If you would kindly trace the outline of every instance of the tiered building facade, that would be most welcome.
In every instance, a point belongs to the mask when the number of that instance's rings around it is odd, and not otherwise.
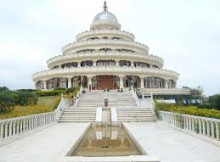
[[[76,36],[76,42],[71,43],[63,47],[62,51],[62,55],[56,56],[47,61],[48,69],[37,73],[33,74],[33,79],[36,89],[41,89],[48,90],[56,88],[69,88],[82,85],[83,87],[95,90],[127,88],[132,86],[148,93],[163,94],[189,94],[188,90],[184,89],[177,89],[176,87],[179,74],[173,71],[163,69],[163,59],[157,56],[150,55],[148,46],[135,41],[135,36],[131,33],[121,30],[121,26],[114,14],[108,11],[105,3],[104,6],[104,11],[96,15],[90,27],[90,31],[86,31],[81,33]]]

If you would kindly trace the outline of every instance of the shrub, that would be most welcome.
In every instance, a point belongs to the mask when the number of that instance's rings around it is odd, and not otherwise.
[[[74,86],[73,88],[69,88],[64,92],[67,93],[71,93],[75,91],[76,89]]]
[[[213,106],[210,104],[206,104],[208,103],[204,104],[201,104],[196,107],[200,108],[204,109],[202,108],[209,109],[213,109]]]
[[[52,90],[66,90],[66,88],[55,88]]]
[[[155,105],[156,103],[156,111],[160,110],[174,112],[183,114],[187,114],[191,115],[207,117],[211,118],[215,118],[220,119],[220,112],[219,110],[207,109],[201,109],[195,106],[178,106],[171,104],[167,104],[157,103],[156,101]]]
[[[13,110],[13,109],[15,105],[15,98],[14,100],[13,96],[7,95],[3,93],[0,93],[0,113],[7,113]]]
[[[41,96],[53,96],[60,95],[62,95],[60,94],[65,92],[65,90],[52,90],[50,91],[39,91],[35,92],[36,95]]]
[[[28,92],[18,92],[18,104],[21,105],[33,105],[37,103],[38,97],[36,94]]]
[[[15,91],[20,92],[35,92],[40,90],[32,89],[18,89]]]

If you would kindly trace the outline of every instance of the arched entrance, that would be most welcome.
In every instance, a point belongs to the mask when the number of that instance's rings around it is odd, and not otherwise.
[[[108,75],[98,75],[100,76],[96,76],[92,78],[92,89],[95,90],[102,90],[106,89],[106,88],[111,90],[114,89],[118,89],[119,87],[119,78],[118,76]]]
[[[129,88],[132,87],[136,88],[140,88],[140,77],[138,76],[128,75],[124,77],[123,82],[125,88]]]

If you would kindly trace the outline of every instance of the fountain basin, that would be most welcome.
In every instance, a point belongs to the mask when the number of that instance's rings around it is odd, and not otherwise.
[[[71,148],[67,155],[68,156],[73,156],[94,157],[99,157],[120,156],[141,155],[146,155],[146,152],[145,152],[138,148],[139,147],[136,143],[136,142],[132,140],[126,131],[127,130],[122,127],[124,126],[118,127],[120,126],[110,126],[104,125],[106,126],[94,126],[89,128],[84,134],[78,143]]]

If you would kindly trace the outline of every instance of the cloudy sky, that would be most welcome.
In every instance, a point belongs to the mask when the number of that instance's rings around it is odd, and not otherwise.
[[[178,83],[178,87],[186,86],[193,87],[202,86],[206,95],[210,95],[220,93],[220,9],[219,11],[220,1],[216,0],[118,0],[107,0],[107,4],[110,12],[114,13],[122,26],[123,30],[134,33],[136,37],[136,41],[146,44],[150,47],[150,53],[164,58],[164,68],[176,71],[180,74]],[[0,86],[6,86],[11,89],[28,88],[34,88],[31,76],[35,72],[46,69],[46,61],[52,57],[61,54],[61,48],[65,45],[75,40],[75,35],[88,29],[91,23],[96,14],[102,11],[103,0],[6,0],[0,0]]]

